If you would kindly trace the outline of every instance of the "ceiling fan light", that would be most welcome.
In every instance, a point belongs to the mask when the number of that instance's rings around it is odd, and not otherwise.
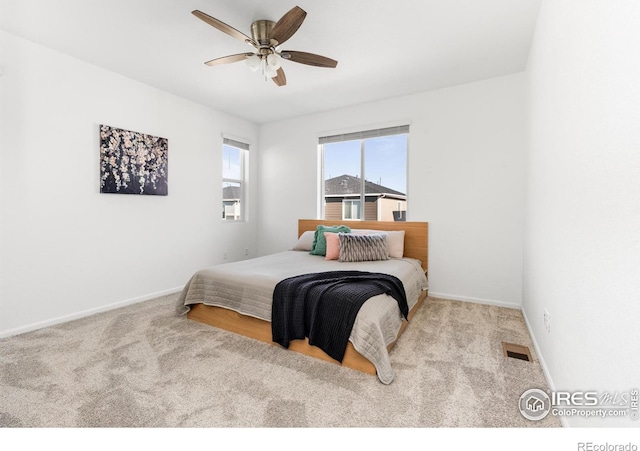
[[[268,78],[272,78],[276,76],[277,76],[277,69],[274,68],[267,64],[265,68],[265,74]]]
[[[260,68],[261,62],[259,56],[254,54],[246,59],[246,62],[248,66],[251,70],[255,72],[256,71]]]
[[[267,65],[275,70],[278,70],[281,66],[281,58],[278,54],[272,53],[267,56]]]

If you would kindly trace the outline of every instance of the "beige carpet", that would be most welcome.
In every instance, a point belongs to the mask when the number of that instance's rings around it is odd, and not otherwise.
[[[390,355],[397,377],[391,385],[383,385],[377,378],[187,320],[173,313],[177,295],[171,295],[49,328],[0,340],[0,427],[396,427],[560,427],[559,421],[551,415],[538,423],[523,419],[518,410],[518,397],[529,388],[548,389],[538,360],[531,363],[502,356],[502,340],[532,347],[520,311],[462,302],[428,298]]]

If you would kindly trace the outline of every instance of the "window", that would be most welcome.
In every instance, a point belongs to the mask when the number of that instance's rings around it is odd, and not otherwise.
[[[320,205],[323,219],[333,220],[406,221],[407,199],[407,154],[409,125],[324,137],[319,139],[322,167],[322,181]]]
[[[245,185],[244,181],[246,153],[249,149],[249,145],[232,139],[224,138],[223,143],[222,161],[223,165],[222,174],[222,217],[224,220],[237,221],[245,219],[243,208],[245,204]]]
[[[351,220],[349,219],[357,220],[361,220],[361,203],[360,199],[354,200],[344,199],[342,202],[343,208],[343,212],[342,219]]]

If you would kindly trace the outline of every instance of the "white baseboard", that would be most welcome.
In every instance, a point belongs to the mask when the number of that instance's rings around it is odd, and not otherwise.
[[[552,391],[556,390],[554,383],[543,356],[539,347],[530,322],[526,313],[526,310],[522,309],[522,314],[527,328],[535,351],[543,371],[544,376],[547,382],[548,387]],[[571,427],[568,423],[567,417],[563,416],[559,417],[561,423],[563,427]]]
[[[55,325],[67,322],[107,311],[149,300],[166,295],[173,294],[181,291],[184,287],[177,287],[169,289],[114,303],[62,316],[55,318],[0,332],[0,338],[17,335]]]
[[[495,300],[486,299],[463,296],[454,295],[445,293],[441,293],[429,291],[429,297],[439,298],[459,301],[476,303],[489,305],[508,308],[517,309],[521,309],[521,304]]]

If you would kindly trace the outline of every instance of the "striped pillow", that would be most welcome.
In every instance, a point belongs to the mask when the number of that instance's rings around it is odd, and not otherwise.
[[[377,234],[359,235],[344,233],[338,233],[340,248],[340,252],[338,260],[341,262],[356,262],[369,261],[388,260],[389,254],[386,235],[382,234]]]

